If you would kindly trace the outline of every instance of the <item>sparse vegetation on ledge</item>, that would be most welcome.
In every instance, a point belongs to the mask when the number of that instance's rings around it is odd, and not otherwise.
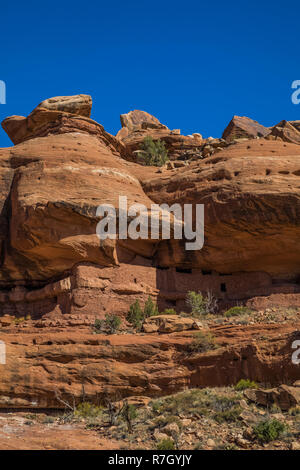
[[[164,142],[159,139],[154,141],[151,136],[146,136],[140,146],[140,151],[138,152],[138,156],[141,162],[148,166],[162,166],[169,160],[168,153]]]
[[[70,427],[84,425],[87,433],[91,431],[96,432],[100,439],[105,439],[119,443],[119,448],[130,449],[153,449],[162,450],[185,449],[218,449],[226,450],[257,449],[296,449],[300,427],[299,413],[283,412],[279,407],[265,408],[247,400],[243,392],[237,390],[233,387],[217,388],[191,389],[172,395],[152,400],[145,397],[137,397],[136,404],[133,398],[128,400],[114,401],[106,400],[105,406],[96,406],[89,403],[83,403],[77,406],[75,412],[61,417],[57,417],[46,423],[45,417],[41,418],[37,415],[30,415],[31,426],[39,421],[50,427],[58,427],[62,423],[68,422]]]

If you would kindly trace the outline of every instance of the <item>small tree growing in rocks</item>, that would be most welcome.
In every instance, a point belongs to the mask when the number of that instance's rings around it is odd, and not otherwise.
[[[149,295],[143,310],[140,305],[139,300],[137,300],[131,305],[128,313],[126,319],[136,330],[140,331],[143,323],[145,319],[151,316],[158,315],[159,313],[157,305],[153,302],[150,295]]]
[[[195,291],[189,291],[187,295],[186,303],[191,309],[192,316],[197,316],[199,317],[204,316],[210,313],[216,313],[218,301],[209,290],[205,298],[201,292],[196,293]]]
[[[105,332],[109,334],[113,334],[120,328],[121,322],[121,318],[116,315],[114,315],[106,314],[104,320],[96,319],[94,325],[94,331],[97,333]]]
[[[126,317],[126,319],[135,329],[140,330],[142,326],[144,316],[138,299],[130,307],[129,311]]]
[[[149,295],[144,307],[144,318],[146,318],[157,315],[159,314],[157,305],[153,303],[151,296]]]
[[[127,425],[128,433],[131,433],[133,429],[133,422],[137,417],[138,416],[136,408],[134,405],[128,403],[127,399],[124,404],[121,412],[121,416],[124,421],[126,421]]]
[[[140,151],[138,154],[139,158],[143,161],[145,165],[159,166],[163,166],[167,162],[168,158],[168,152],[165,147],[165,143],[159,139],[160,140],[154,141],[150,136],[146,136],[140,146]]]

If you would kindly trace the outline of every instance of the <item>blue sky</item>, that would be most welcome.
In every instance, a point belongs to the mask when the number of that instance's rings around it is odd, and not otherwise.
[[[206,2],[188,0],[181,2],[176,0],[120,1],[38,1],[0,3],[0,35],[1,43],[0,80],[5,80],[7,87],[7,105],[0,105],[0,120],[12,114],[26,115],[43,100],[52,96],[82,93],[92,94],[93,100],[92,118],[103,124],[107,131],[115,134],[120,127],[119,115],[133,109],[140,109],[150,112],[171,128],[180,128],[183,134],[199,132],[206,136],[220,136],[233,115],[246,115],[268,126],[284,119],[300,119],[300,106],[291,103],[291,83],[300,78],[300,34],[299,21],[300,5],[298,1]],[[0,135],[0,147],[8,146],[12,143],[1,128]]]

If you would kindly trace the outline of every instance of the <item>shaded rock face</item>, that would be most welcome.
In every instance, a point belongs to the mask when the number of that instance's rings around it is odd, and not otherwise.
[[[90,112],[90,98],[80,94],[76,97],[58,97],[42,103],[26,119],[26,126],[15,130],[12,138],[21,142],[14,147],[1,150],[0,183],[1,206],[0,255],[0,305],[4,313],[22,315],[29,313],[35,317],[62,313],[103,315],[111,310],[123,315],[137,298],[142,304],[149,295],[157,299],[160,308],[186,309],[185,298],[189,290],[212,291],[224,304],[269,295],[299,296],[299,275],[300,251],[298,247],[300,211],[299,197],[300,145],[279,140],[252,139],[228,145],[219,139],[206,139],[205,147],[218,148],[218,153],[189,160],[186,165],[173,164],[170,170],[142,166],[129,161],[128,156],[148,132],[155,137],[162,136],[177,157],[189,147],[194,156],[203,143],[201,135],[185,136],[160,128],[142,129],[144,115],[133,111],[122,122],[139,127],[120,140],[107,133],[101,125],[80,114]],[[185,251],[185,240],[162,240],[99,240],[96,235],[97,207],[101,204],[111,204],[118,208],[119,195],[127,195],[129,205],[139,202],[149,209],[152,203],[205,204],[205,244],[201,251]],[[4,120],[4,127],[15,118]]]
[[[223,133],[222,138],[228,141],[231,141],[235,139],[242,138],[247,138],[264,137],[271,133],[269,129],[263,126],[256,121],[244,116],[234,116],[227,127]]]

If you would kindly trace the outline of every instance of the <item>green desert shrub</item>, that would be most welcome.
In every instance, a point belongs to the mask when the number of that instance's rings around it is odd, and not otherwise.
[[[225,312],[224,315],[227,318],[234,316],[237,316],[249,314],[251,313],[251,310],[249,308],[242,306],[234,306],[236,307],[232,307]]]
[[[248,389],[256,389],[258,388],[258,384],[254,381],[252,381],[248,379],[242,379],[234,386],[235,390],[240,391],[242,391]]]
[[[106,314],[104,322],[105,328],[112,334],[116,332],[120,327],[121,323],[121,320],[119,316],[115,315]]]
[[[192,389],[186,391],[180,392],[174,395],[172,395],[158,399],[152,402],[152,408],[153,412],[161,416],[165,414],[178,415],[178,413],[190,414],[191,413],[199,412],[199,410],[210,405],[210,399],[206,396],[205,391],[198,389]]]
[[[126,319],[135,329],[140,330],[142,326],[144,315],[140,305],[139,300],[136,300],[130,307],[129,311],[126,317]]]
[[[156,304],[154,303],[153,302],[151,296],[149,295],[147,300],[145,304],[143,314],[144,318],[147,318],[152,316],[159,315],[159,312]]]
[[[123,407],[120,414],[121,418],[125,421],[127,425],[127,429],[129,433],[131,433],[133,429],[133,422],[138,416],[138,414],[136,408],[133,404],[129,404],[126,402]]]
[[[95,332],[100,333],[102,330],[103,325],[103,321],[97,318],[94,323],[93,328]]]
[[[97,333],[105,332],[109,334],[113,334],[120,328],[121,322],[121,318],[116,315],[110,314],[106,314],[104,319],[96,319],[94,325],[94,331]]]
[[[219,347],[217,343],[216,342],[215,338],[211,333],[207,332],[199,332],[194,335],[194,338],[192,342],[189,346],[190,351],[193,352],[205,352],[211,350],[217,349]]]
[[[167,438],[158,442],[157,447],[156,445],[156,450],[173,450],[175,449],[175,445],[172,439],[168,438]]]
[[[211,313],[215,313],[217,310],[217,299],[214,298],[211,292],[208,292],[205,298],[201,292],[196,293],[195,291],[189,291],[187,295],[186,301],[187,305],[191,308],[191,312],[192,316],[199,317],[204,316]]]
[[[171,308],[167,308],[159,314],[164,315],[177,315],[177,313],[175,309]]]
[[[259,424],[254,427],[253,432],[255,436],[259,441],[263,443],[267,443],[277,439],[281,436],[286,429],[286,425],[280,421],[276,419],[269,419],[259,423]]]
[[[75,410],[74,414],[76,417],[83,418],[94,418],[102,416],[103,408],[88,402],[83,402],[78,405]]]
[[[238,419],[240,410],[239,406],[240,396],[228,396],[213,392],[209,389],[190,389],[176,394],[160,398],[152,402],[152,410],[155,415],[159,416],[159,419],[169,417],[169,418],[183,414],[187,416],[196,415],[207,416],[211,413],[214,415],[220,413],[220,419],[224,418],[224,421],[232,419]],[[224,417],[221,413],[230,411],[233,413],[225,413]],[[159,422],[155,422],[156,428]]]
[[[241,407],[237,405],[234,405],[233,407],[227,410],[218,412],[214,415],[214,419],[219,423],[230,422],[234,422],[239,420],[240,419],[240,415],[242,411]]]
[[[236,397],[230,397],[222,395],[215,395],[211,397],[210,404],[210,408],[214,410],[216,412],[222,412],[231,410],[239,404],[238,398]]]
[[[163,166],[169,159],[167,150],[163,141],[159,140],[155,141],[149,136],[146,136],[140,146],[140,150],[138,154],[139,159],[142,160],[145,165],[150,166]]]
[[[137,300],[131,305],[128,313],[126,319],[136,330],[140,331],[145,318],[151,317],[159,314],[157,306],[152,300],[149,295],[146,302],[143,311],[140,305],[139,300]]]

